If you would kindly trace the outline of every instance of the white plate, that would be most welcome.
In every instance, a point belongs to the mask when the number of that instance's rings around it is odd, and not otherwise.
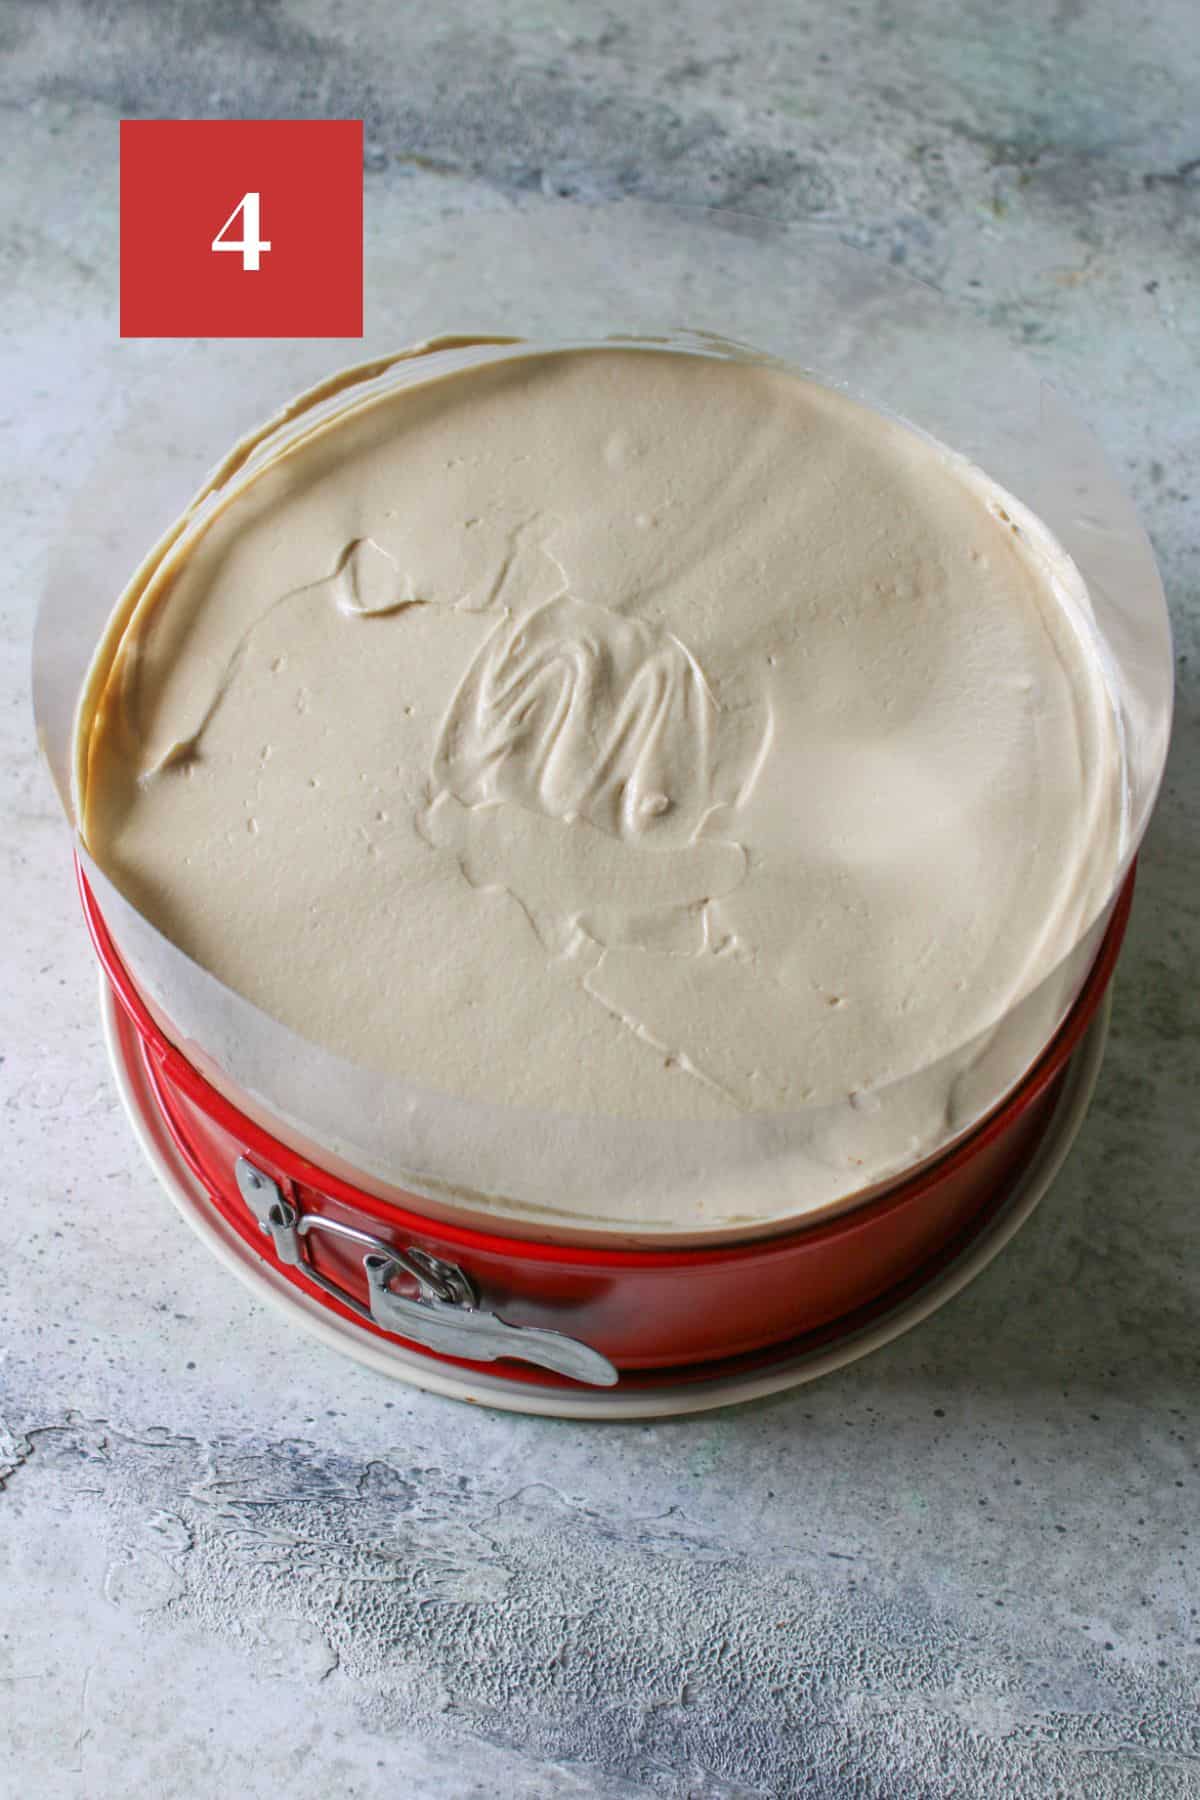
[[[952,1298],[989,1264],[1032,1213],[1059,1171],[1083,1122],[1101,1066],[1112,1008],[1108,993],[1070,1063],[1056,1109],[1035,1155],[1004,1203],[959,1255],[893,1308],[864,1326],[816,1349],[788,1353],[753,1370],[685,1384],[631,1389],[540,1388],[496,1374],[469,1373],[356,1328],[298,1289],[262,1259],[223,1221],[178,1153],[160,1113],[143,1066],[137,1037],[102,974],[100,988],[103,1029],[118,1091],[141,1147],[172,1202],[204,1243],[249,1288],[323,1343],[386,1375],[442,1396],[516,1412],[583,1419],[626,1420],[694,1413],[767,1396],[813,1380],[866,1355],[915,1326]]]

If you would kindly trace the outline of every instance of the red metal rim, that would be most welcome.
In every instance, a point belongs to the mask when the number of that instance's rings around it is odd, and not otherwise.
[[[551,1244],[438,1221],[439,1238],[464,1250],[483,1248],[518,1259],[551,1263],[568,1258],[574,1265],[606,1270],[700,1266],[748,1261],[797,1240],[830,1242],[895,1209],[916,1202],[930,1187],[963,1165],[1010,1126],[1057,1077],[1081,1041],[1112,976],[1127,924],[1137,870],[1133,867],[1123,885],[1099,951],[1071,1013],[1045,1051],[1009,1098],[987,1119],[945,1155],[888,1190],[819,1224],[791,1226],[784,1232],[711,1248],[637,1249]],[[263,1154],[290,1178],[400,1229],[424,1232],[431,1222],[419,1213],[375,1198],[299,1155],[247,1117],[211,1085],[159,1030],[118,954],[79,859],[75,861],[84,914],[98,959],[147,1051],[169,1078],[212,1118],[240,1139],[248,1154]]]
[[[653,1390],[735,1381],[853,1338],[915,1297],[972,1246],[1002,1209],[1008,1194],[999,1188],[967,1225],[905,1277],[862,1304],[817,1327],[754,1349],[697,1362],[646,1368],[621,1368],[619,1387],[622,1391]],[[444,1356],[409,1345],[411,1352],[470,1375],[492,1378],[499,1372],[509,1383],[545,1390],[571,1392],[579,1385],[564,1376],[508,1359],[497,1366]],[[254,1248],[257,1260],[285,1279],[300,1297],[314,1299],[312,1289],[291,1269],[280,1267],[264,1256],[251,1231],[214,1200],[216,1211],[244,1242]],[[155,1059],[127,1017],[126,1028],[132,1041],[126,1054],[141,1057],[158,1107],[166,1116],[160,1075],[154,1070]],[[384,1342],[394,1342],[390,1335],[327,1297],[318,1304],[356,1329]],[[168,1129],[177,1150],[199,1187],[212,1198],[204,1170],[169,1124]]]

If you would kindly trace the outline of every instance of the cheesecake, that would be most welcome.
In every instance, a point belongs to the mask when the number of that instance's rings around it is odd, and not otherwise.
[[[796,1213],[913,1165],[962,1128],[963,1047],[983,1045],[1058,968],[1109,900],[1124,848],[1126,790],[1117,717],[1083,579],[1044,524],[975,465],[914,427],[789,367],[736,350],[609,342],[570,348],[445,340],[334,380],[236,453],[123,596],[92,669],[77,724],[78,807],[86,849],[128,902],[185,956],[274,1020],[340,1061],[461,1101],[554,1117],[706,1128],[723,1121],[837,1118],[835,1173],[791,1181]],[[923,1103],[883,1128],[888,1094],[920,1077]],[[1045,1010],[1016,1063],[1027,1065],[1044,1044]],[[1002,1096],[973,1092],[973,1117]]]

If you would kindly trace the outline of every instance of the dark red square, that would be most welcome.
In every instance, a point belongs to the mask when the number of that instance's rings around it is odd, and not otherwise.
[[[362,121],[307,120],[125,120],[120,124],[120,332],[122,337],[354,337],[362,335]],[[245,249],[213,249],[217,238],[243,241]],[[248,230],[258,209],[258,231]]]

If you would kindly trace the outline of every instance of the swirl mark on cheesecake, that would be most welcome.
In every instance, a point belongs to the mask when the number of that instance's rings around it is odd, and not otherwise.
[[[472,807],[507,801],[567,824],[580,818],[624,842],[690,843],[713,805],[711,749],[720,708],[697,661],[677,638],[647,622],[562,595],[525,616],[501,619],[475,658],[450,705],[433,763],[433,787]]]

